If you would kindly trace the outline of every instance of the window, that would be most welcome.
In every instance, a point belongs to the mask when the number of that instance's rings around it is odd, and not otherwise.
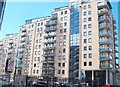
[[[87,27],[87,25],[84,25],[84,29],[88,28]]]
[[[40,23],[38,23],[38,26],[40,26]]]
[[[63,42],[63,46],[66,46],[66,42]]]
[[[67,22],[66,23],[65,21],[64,26],[67,26]]]
[[[37,38],[36,43],[38,43],[38,39]]]
[[[60,20],[63,21],[63,17],[62,16]]]
[[[65,34],[63,38],[66,39],[66,35]]]
[[[65,11],[65,14],[67,14],[67,11]]]
[[[40,51],[38,51],[38,55],[40,55]]]
[[[34,61],[36,61],[36,57],[34,57]]]
[[[35,74],[35,70],[33,70],[34,75]]]
[[[40,57],[38,57],[38,61],[40,61]]]
[[[87,32],[84,32],[84,36],[87,36]]]
[[[60,33],[62,33],[62,29],[61,28]]]
[[[89,38],[88,41],[90,43],[92,43],[92,38]]]
[[[87,66],[87,62],[84,62],[84,66]]]
[[[84,46],[84,51],[86,51],[87,50],[87,46]]]
[[[87,12],[86,14],[86,10],[84,13],[84,16],[86,16]]]
[[[34,67],[36,67],[36,64],[34,64]]]
[[[90,31],[89,30],[88,35],[92,35],[92,32]]]
[[[89,16],[88,21],[91,21],[91,17],[90,18]]]
[[[87,20],[88,19],[84,18],[84,22],[87,22]]]
[[[58,63],[59,68],[61,65],[61,63]]]
[[[88,11],[88,15],[91,15],[91,11]]]
[[[66,32],[66,28],[65,27],[64,32]]]
[[[35,51],[35,55],[37,55],[37,51]]]
[[[87,58],[87,54],[84,54],[84,58]]]
[[[62,70],[62,74],[65,74],[65,70]]]
[[[63,50],[63,53],[67,52],[66,51],[65,47]]]
[[[92,46],[89,46],[89,50],[92,50]]]
[[[33,23],[32,27],[33,29],[34,25]]]
[[[92,62],[89,62],[89,66],[92,66]]]
[[[88,28],[91,28],[93,26],[90,24],[88,24]]]
[[[92,53],[89,53],[89,58],[92,58]]]
[[[91,4],[90,5],[89,3],[88,8],[91,8]]]
[[[62,66],[65,67],[65,63],[62,63]]]
[[[84,39],[84,43],[87,43],[87,39]]]
[[[39,70],[37,70],[37,75],[39,72]]]
[[[62,36],[60,36],[59,38],[61,41],[62,37]]]
[[[60,70],[58,70],[58,74],[60,74]]]
[[[67,20],[67,16],[66,17],[65,15],[64,20]]]
[[[43,22],[41,22],[41,27],[43,24]]]
[[[62,49],[59,49],[59,53],[62,53]]]
[[[61,15],[63,15],[63,12],[61,12]]]
[[[61,43],[60,41],[59,46],[62,46],[62,42]]]
[[[40,34],[40,37],[42,37],[42,34]]]
[[[63,23],[62,24],[61,22],[60,27],[63,27]]]
[[[84,9],[86,9],[86,7],[88,6],[84,5]]]

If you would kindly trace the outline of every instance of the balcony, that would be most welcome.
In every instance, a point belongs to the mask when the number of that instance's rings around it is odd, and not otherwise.
[[[120,59],[117,57],[115,57],[115,59]]]
[[[100,30],[105,29],[110,30],[111,28],[110,24],[108,23],[106,24],[102,23],[98,25],[98,27]]]
[[[57,36],[56,35],[56,33],[48,33],[47,35],[46,33],[44,37],[46,38],[53,37]]]
[[[118,50],[115,49],[115,53],[118,53]]]
[[[99,32],[99,36],[102,37],[110,37],[110,33],[106,31],[102,32],[103,33]]]
[[[18,68],[22,68],[22,64],[20,64],[19,63]]]
[[[114,40],[117,41],[117,39],[118,38],[114,37]]]
[[[20,54],[19,57],[22,58],[23,58],[23,54]]]
[[[100,16],[98,19],[99,22],[107,22],[108,23],[109,22],[110,24],[110,18],[107,16]]]
[[[112,52],[112,49],[108,47],[103,47],[99,48],[99,51],[104,53],[105,52],[106,53],[107,52],[111,53],[109,52]]]
[[[100,68],[103,69],[112,69],[113,67],[114,66],[110,63],[100,63]]]
[[[25,42],[25,40],[27,39],[23,38],[22,37],[21,42]]]
[[[49,27],[51,28],[46,27],[45,32],[47,33],[48,32],[52,32],[56,31],[57,27],[55,26],[53,27]]]
[[[18,61],[19,65],[20,64],[24,62],[21,60]]]
[[[113,44],[117,47],[118,47],[118,44],[117,43]]]
[[[53,14],[51,17],[51,20],[57,20],[57,14]]]
[[[55,43],[57,41],[53,39],[51,40],[46,40],[45,39],[44,44],[48,44]]]
[[[23,32],[26,32],[26,28],[21,28],[22,33]]]
[[[117,34],[114,30],[114,35],[118,35]]]
[[[114,30],[118,28],[114,25],[113,28]]]
[[[110,11],[107,9],[101,9],[99,10],[98,11],[98,16],[104,15],[105,14],[109,16],[110,15]]]
[[[22,53],[25,51],[22,49],[21,48],[19,52]]]
[[[12,55],[8,55],[7,58],[12,58]]]
[[[116,24],[116,22],[117,21],[113,20],[113,24]]]
[[[44,60],[41,62],[46,63],[54,63],[54,59],[52,58],[53,59],[48,58],[48,60]]]
[[[98,9],[106,8],[109,9],[109,8],[106,2],[100,2],[102,3],[98,3]]]
[[[113,59],[112,56],[108,55],[100,55],[100,61],[111,61]]]
[[[53,26],[57,25],[57,21],[56,20],[52,20],[54,21],[51,21],[51,25]]]
[[[13,44],[13,40],[9,40],[8,42],[9,44]]]
[[[53,53],[44,53],[43,56],[46,57],[54,57],[56,55]]]
[[[46,26],[48,27],[51,26],[50,21],[47,21],[45,25]]]
[[[26,35],[26,33],[21,33],[21,37],[25,37]]]
[[[55,48],[54,44],[53,46],[48,46],[43,49],[45,50],[54,50]]]
[[[99,44],[102,45],[106,44],[109,45],[111,44],[111,40],[109,39],[101,39],[103,40],[99,40]]]
[[[13,50],[11,48],[9,51],[8,49],[8,53],[12,53]]]

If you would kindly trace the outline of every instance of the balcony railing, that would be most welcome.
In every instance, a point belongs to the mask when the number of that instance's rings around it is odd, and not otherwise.
[[[99,39],[99,44],[106,44],[110,45],[111,44],[111,40],[109,39],[101,39],[100,41]]]
[[[23,58],[23,54],[20,54],[19,57],[22,58]]]
[[[53,14],[51,17],[51,20],[56,20],[57,18],[57,14]]]
[[[53,21],[51,21],[51,25],[55,26],[56,24],[57,26],[57,21],[55,20]]]
[[[24,37],[26,36],[26,33],[21,33],[21,36]]]
[[[45,44],[54,43],[57,41],[53,39],[54,40],[45,40],[44,42]]]
[[[9,44],[12,44],[13,42],[13,40],[8,41]]]
[[[45,36],[45,38],[54,37],[56,36],[56,33],[48,33],[50,34],[45,34],[44,38]]]
[[[25,51],[22,49],[20,49],[20,53],[23,53]]]
[[[99,22],[105,22],[103,21],[110,22],[110,18],[107,16],[100,16],[98,19]]]
[[[21,31],[25,32],[26,30],[26,28],[21,28]]]
[[[111,34],[109,32],[103,31],[105,32],[99,32],[99,36],[102,37],[110,37]]]
[[[51,50],[55,49],[55,48],[54,44],[53,46],[48,46],[43,49],[45,50]]]
[[[113,67],[114,66],[110,63],[100,63],[100,68],[103,69],[112,69]]]
[[[111,27],[109,23],[106,24],[102,23],[98,25],[98,28],[101,29],[111,29]]]
[[[42,55],[46,57],[49,56],[50,57],[56,55],[53,53],[45,53]]]
[[[46,60],[41,61],[44,63],[54,63],[54,59],[50,59]]]
[[[110,15],[110,11],[107,9],[100,9],[99,11],[98,9],[98,13],[99,17],[101,15],[107,14],[105,15]]]
[[[98,7],[99,9],[103,8],[107,8],[108,9],[109,8],[106,2],[100,2],[102,3],[98,3]]]
[[[45,26],[50,26],[51,25],[50,22],[46,22]]]
[[[102,61],[106,60],[104,61],[108,60],[112,60],[112,56],[108,55],[100,55],[100,60]]]
[[[12,53],[13,50],[11,48],[9,51],[8,49],[8,53]]]
[[[108,47],[102,47],[104,48],[100,47],[99,50],[101,52],[112,52],[112,49]]]

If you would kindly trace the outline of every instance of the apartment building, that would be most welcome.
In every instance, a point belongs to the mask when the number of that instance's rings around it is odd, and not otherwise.
[[[6,67],[6,63],[7,59],[10,59],[14,61],[14,63],[9,65],[10,66],[8,66],[10,71],[8,72],[11,72],[11,78],[15,77],[14,76],[16,61],[16,57],[18,46],[18,38],[17,34],[8,34],[5,36],[7,37],[1,40],[0,41],[0,76],[3,75],[7,75],[7,73],[5,69]]]
[[[113,18],[112,11],[111,13],[112,7],[109,1],[107,0],[83,0],[77,1],[75,0],[71,1],[71,16],[70,16],[72,24],[69,26],[73,27],[74,24],[77,24],[76,22],[72,22],[73,18],[71,17],[73,16],[72,14],[76,13],[80,15],[78,16],[76,14],[76,21],[78,17],[79,19],[78,22],[79,22],[78,24],[75,28],[74,26],[74,33],[77,31],[79,31],[80,45],[78,43],[79,48],[75,48],[79,50],[79,53],[77,52],[79,55],[79,60],[77,54],[74,59],[70,57],[71,62],[72,64],[76,64],[79,63],[79,66],[74,69],[73,70],[73,71],[70,70],[71,75],[70,76],[71,78],[73,74],[74,75],[76,79],[80,79],[81,80],[84,78],[85,78],[86,83],[92,84],[92,82],[100,85],[107,84],[115,84],[115,81],[116,67],[118,67],[118,65],[116,61],[118,60],[118,56],[117,58],[115,54],[119,52],[114,48],[117,46],[116,42],[117,38],[114,36],[117,35],[117,34],[115,30],[116,28],[115,24],[116,24],[115,20]],[[85,74],[83,78],[82,77],[82,71],[85,71]],[[70,50],[70,51],[73,53],[69,55],[75,54],[75,50],[74,53]],[[75,62],[71,60],[73,60],[78,60]],[[79,29],[76,29],[76,27],[79,27]],[[76,71],[76,75],[74,74]],[[71,28],[70,28],[71,30],[73,29]],[[79,8],[79,12],[78,10]],[[72,45],[71,47],[73,47]]]
[[[33,19],[27,20],[26,21],[25,25],[20,26],[20,30],[19,35],[20,36],[19,41],[18,63],[17,74],[19,76],[23,76],[27,75],[33,77],[37,77],[43,79],[41,78],[48,79],[54,77],[55,79],[55,77],[59,79],[59,81],[68,81],[69,73],[69,45],[70,21],[70,11],[68,7],[66,6],[64,7],[56,8],[52,14],[51,15],[51,16]]]
[[[17,59],[17,63],[16,76],[19,77],[23,77],[27,75],[30,77],[38,77],[36,78],[47,80],[47,82],[51,82],[54,79],[60,82],[64,82],[79,83],[79,82],[84,80],[90,85],[95,83],[99,85],[110,84],[116,84],[116,73],[118,66],[118,62],[117,62],[119,58],[116,56],[118,52],[116,49],[117,45],[118,46],[116,42],[117,41],[116,34],[117,36],[116,27],[116,22],[113,18],[113,15],[111,11],[112,7],[109,1],[107,0],[70,0],[70,6],[61,7],[59,8],[55,8],[51,15],[51,16],[44,17],[27,20],[26,19],[25,24],[20,26],[20,30],[18,34],[19,38],[17,38],[17,41],[14,41],[13,44],[17,44],[18,42],[16,61]],[[82,76],[82,71],[85,71],[85,77]],[[3,45],[4,44],[0,44],[2,47]]]

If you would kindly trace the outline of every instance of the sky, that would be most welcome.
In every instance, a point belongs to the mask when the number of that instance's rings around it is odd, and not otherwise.
[[[47,16],[50,16],[51,14],[54,10],[54,8],[56,8],[64,6],[68,6],[70,4],[67,2],[7,2],[4,15],[2,27],[1,29],[3,30],[0,32],[0,39],[6,38],[5,37],[5,35],[11,33],[18,33],[19,29],[20,24],[21,25],[24,25],[25,24],[25,20],[35,18]]]

